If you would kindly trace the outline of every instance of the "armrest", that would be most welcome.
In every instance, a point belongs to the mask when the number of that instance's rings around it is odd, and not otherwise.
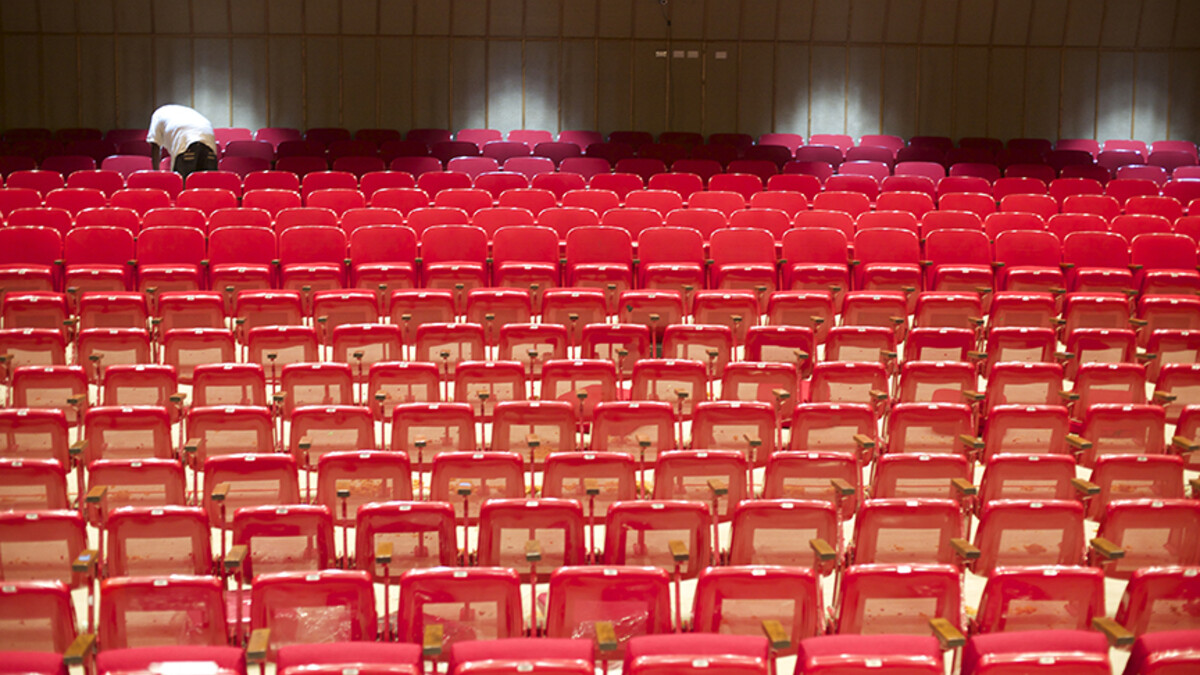
[[[1189,485],[1192,492],[1193,498],[1200,498],[1200,478],[1194,478],[1189,480]]]
[[[225,500],[231,488],[230,484],[226,482],[218,484],[215,486],[210,496],[212,500],[220,502]]]
[[[1086,439],[1076,434],[1067,434],[1065,439],[1068,444],[1074,448],[1081,450],[1091,449],[1092,443]]]
[[[982,401],[986,398],[983,392],[972,390],[962,390],[962,394],[964,398],[971,402],[977,402]]]
[[[269,647],[270,635],[270,629],[260,628],[252,631],[246,646],[246,658],[249,663],[261,663],[266,661]]]
[[[413,441],[414,447],[421,449],[426,448],[428,441],[424,436],[416,436]]]
[[[1200,444],[1185,436],[1179,435],[1172,436],[1171,442],[1172,446],[1180,450],[1190,452],[1200,449]]]
[[[1102,556],[1106,560],[1113,560],[1123,558],[1125,554],[1124,550],[1105,538],[1097,537],[1090,541],[1091,548]]]
[[[686,544],[680,540],[671,540],[668,544],[669,552],[676,563],[688,562],[690,556]]]
[[[69,666],[76,665],[82,665],[87,658],[91,656],[94,652],[96,637],[95,633],[84,633],[77,636],[63,653],[63,658],[64,664]]]
[[[85,498],[85,502],[91,504],[98,504],[106,495],[108,486],[99,485],[91,488],[87,493]]]
[[[182,405],[186,399],[188,395],[184,392],[173,392],[167,399],[172,403],[178,405]]]
[[[473,490],[471,484],[468,482],[459,482],[456,487],[456,494],[459,496],[466,497],[471,495]]]
[[[821,561],[826,561],[836,559],[836,551],[830,544],[823,539],[819,538],[809,539],[809,544],[817,558]]]
[[[527,562],[538,562],[542,560],[542,549],[540,543],[535,539],[531,539],[526,542],[524,548],[525,558]]]
[[[1136,318],[1127,319],[1131,325],[1135,327],[1144,327],[1148,325],[1148,321],[1144,319]]]
[[[186,453],[195,454],[197,453],[204,442],[204,438],[190,438],[184,443],[183,449]]]
[[[956,492],[962,496],[976,495],[979,492],[977,486],[970,482],[967,478],[957,478],[951,479],[951,485]]]
[[[853,439],[859,448],[860,450],[873,449],[875,446],[875,441],[869,436],[861,433],[853,435]]]
[[[872,389],[874,390],[870,390],[869,394],[872,399],[876,401],[885,401],[888,397],[888,393],[884,391],[880,390],[876,390]]]
[[[89,443],[87,440],[80,440],[70,445],[69,450],[69,454],[74,457],[81,457],[88,447]]]
[[[430,657],[435,657],[441,654],[444,640],[444,630],[442,624],[427,624],[424,628],[422,647],[423,656]]]
[[[540,438],[536,434],[527,434],[525,439],[528,446],[531,449],[540,447]]]
[[[781,401],[791,398],[791,393],[784,389],[780,388],[776,388],[772,390],[772,394],[780,401]]]
[[[1073,488],[1080,494],[1089,496],[1097,494],[1100,492],[1099,486],[1083,479],[1077,478],[1072,478],[1070,482]]]
[[[929,619],[929,625],[934,635],[937,639],[942,650],[956,649],[965,645],[966,638],[961,631],[946,619],[937,617]]]
[[[1152,396],[1152,400],[1156,403],[1163,405],[1173,402],[1177,399],[1177,396],[1171,393],[1162,391],[1155,390]]]
[[[714,497],[719,497],[728,494],[728,487],[725,482],[719,479],[713,478],[707,480],[707,486]]]
[[[643,434],[638,434],[634,437],[640,447],[644,449],[648,448],[652,445],[650,438]]]
[[[1072,352],[1063,351],[1063,352],[1055,352],[1055,358],[1060,361],[1069,361],[1074,359],[1076,355]]]
[[[978,450],[984,449],[985,444],[981,438],[967,434],[960,434],[957,439],[969,449]]]
[[[968,351],[967,355],[969,359],[977,361],[982,361],[986,360],[988,356],[987,352],[979,351]]]
[[[78,573],[89,573],[98,566],[99,558],[99,552],[95,549],[86,549],[80,553],[72,563],[72,571]]]
[[[387,394],[385,390],[381,389],[374,393],[374,400],[381,403],[387,400]]]
[[[975,560],[980,557],[981,551],[976,547],[965,539],[959,538],[951,538],[950,543],[956,554],[961,558],[967,560]]]
[[[761,447],[762,443],[762,440],[756,436],[752,436],[748,434],[743,434],[743,438],[747,443],[750,447],[754,448]]]
[[[1110,646],[1124,647],[1132,644],[1135,638],[1134,634],[1119,624],[1113,619],[1106,617],[1094,617],[1092,621],[1093,628],[1104,634],[1108,640]]]
[[[375,563],[381,565],[388,565],[391,563],[393,555],[393,542],[381,542],[376,547],[374,556],[375,558]]]
[[[776,620],[763,620],[761,626],[764,634],[768,639],[770,648],[774,650],[784,650],[791,648],[791,642],[790,637],[783,627],[780,621]]]
[[[224,560],[224,567],[228,570],[235,570],[241,568],[249,554],[248,545],[243,544],[239,544],[231,547]]]
[[[855,489],[846,479],[834,478],[830,482],[835,491],[836,494],[843,497],[851,496],[855,494]]]
[[[613,624],[609,621],[598,621],[594,623],[595,636],[598,648],[602,652],[606,652],[615,651],[618,647],[618,643]]]
[[[351,487],[352,483],[350,480],[340,479],[335,482],[335,489],[337,498],[342,499],[346,499],[350,497],[351,493]]]
[[[676,397],[682,401],[688,398],[689,394],[688,390],[681,388],[677,388],[672,391]]]
[[[311,437],[307,436],[302,436],[298,441],[298,448],[302,450],[307,450],[311,449],[312,443]]]

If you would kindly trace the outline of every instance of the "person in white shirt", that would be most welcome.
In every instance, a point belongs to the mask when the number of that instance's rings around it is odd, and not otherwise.
[[[161,106],[152,115],[147,140],[151,145],[151,157],[153,166],[157,169],[157,162],[160,156],[160,147],[168,152],[173,170],[186,178],[193,171],[218,170],[217,147],[213,127],[210,121],[197,111],[188,107],[174,104]]]

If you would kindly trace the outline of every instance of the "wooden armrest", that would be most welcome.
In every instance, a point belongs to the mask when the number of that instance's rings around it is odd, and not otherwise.
[[[94,652],[96,637],[95,633],[82,633],[77,636],[63,653],[63,658],[64,664],[69,666],[78,665],[82,665],[87,658],[91,656]]]
[[[784,389],[780,388],[776,388],[771,391],[775,397],[780,400],[785,400],[791,397],[791,393]]]
[[[983,326],[986,322],[983,317],[973,316],[968,316],[967,319],[968,322],[977,327]],[[992,289],[983,287],[977,287],[976,291],[981,293],[986,292],[991,292]],[[982,288],[985,290],[979,290]]]
[[[825,317],[817,315],[810,315],[810,320],[816,325],[822,324],[826,321]]]
[[[422,648],[423,656],[430,657],[434,657],[438,656],[442,653],[444,638],[444,629],[442,624],[427,624],[424,628]]]
[[[352,484],[351,480],[341,479],[335,482],[336,497],[340,499],[346,499],[350,497]]]
[[[1105,538],[1097,537],[1090,541],[1090,546],[1106,560],[1113,560],[1123,558],[1125,554],[1124,550]]]
[[[1144,319],[1135,318],[1131,318],[1127,321],[1133,326],[1138,327],[1143,327],[1148,325],[1148,321]]]
[[[979,558],[981,554],[980,550],[965,539],[959,538],[951,538],[950,543],[956,554],[960,557],[966,560],[974,560]]]
[[[1089,496],[1097,494],[1100,492],[1100,487],[1094,483],[1078,478],[1073,478],[1069,481],[1072,486],[1078,493]]]
[[[986,352],[978,351],[968,351],[967,354],[969,359],[973,360],[980,361],[986,360],[988,356]]]
[[[791,642],[790,637],[783,627],[779,620],[763,620],[761,626],[764,634],[768,639],[770,648],[774,650],[783,650],[791,648]]]
[[[1079,400],[1080,396],[1078,393],[1070,391],[1065,390],[1061,390],[1057,393],[1059,397],[1068,401],[1075,401]]]
[[[686,544],[680,540],[671,540],[668,545],[670,553],[675,562],[680,563],[688,561],[690,556]]]
[[[1200,444],[1193,440],[1185,436],[1179,435],[1172,436],[1171,444],[1175,447],[1181,450],[1190,452],[1200,449]]]
[[[231,547],[224,560],[224,567],[229,570],[234,570],[240,568],[249,554],[248,545],[243,544],[239,544]]]
[[[682,400],[688,398],[689,394],[688,390],[681,388],[677,388],[672,391],[678,399]]]
[[[1188,482],[1190,488],[1192,492],[1194,498],[1200,497],[1200,478],[1191,478]]]
[[[1152,399],[1156,402],[1163,404],[1173,402],[1177,399],[1177,395],[1167,392],[1157,390],[1153,392]]]
[[[392,560],[394,548],[392,542],[380,542],[375,549],[375,563],[381,565],[389,565]]]
[[[978,494],[978,487],[965,478],[960,477],[951,479],[952,486],[960,495],[965,496],[974,495]]]
[[[1086,439],[1076,434],[1067,434],[1065,438],[1066,442],[1071,446],[1077,449],[1082,450],[1090,449],[1092,447],[1092,443]]]
[[[960,442],[970,449],[984,449],[985,445],[984,441],[981,438],[967,434],[960,434],[958,438]]]
[[[526,437],[526,444],[531,448],[536,448],[540,446],[540,441],[539,437],[535,434],[527,434]]]
[[[269,646],[270,636],[270,629],[264,628],[252,630],[246,648],[246,658],[249,663],[261,663],[266,661]]]
[[[184,392],[173,392],[169,397],[169,401],[174,404],[181,405],[186,399],[188,395]]]
[[[830,482],[837,495],[845,497],[851,496],[855,494],[855,489],[849,482],[844,479],[838,478],[833,478]]]
[[[387,398],[387,394],[385,390],[380,389],[374,393],[374,399],[380,403],[384,402]]]
[[[714,496],[719,497],[728,494],[728,485],[723,481],[716,478],[707,479],[707,486]]]
[[[72,563],[72,571],[78,573],[87,573],[98,565],[99,559],[99,552],[95,549],[85,549],[79,554]]]
[[[535,539],[531,539],[526,542],[524,548],[525,558],[527,562],[538,562],[542,560],[542,549],[540,543]]]
[[[86,493],[85,502],[91,504],[99,504],[106,494],[108,487],[103,485],[97,485],[99,486],[94,486]]]
[[[929,619],[929,625],[934,635],[937,639],[942,650],[956,649],[965,645],[966,638],[961,631],[946,619],[937,617]]]
[[[302,450],[307,450],[311,449],[312,443],[311,437],[307,436],[302,436],[298,441],[298,448]]]
[[[423,448],[427,446],[428,440],[423,436],[416,436],[413,442],[415,447],[424,449]]]
[[[985,400],[985,395],[983,392],[972,390],[963,390],[962,394],[966,400],[974,402],[981,401]]]
[[[651,447],[651,441],[649,437],[643,434],[637,434],[635,438],[638,444],[642,449]]]
[[[597,621],[594,625],[596,639],[599,650],[603,652],[615,651],[618,647],[618,642],[613,624],[609,621]]]
[[[1134,642],[1135,638],[1134,634],[1109,617],[1094,617],[1092,621],[1092,627],[1104,634],[1111,646],[1122,647],[1130,645]]]
[[[226,482],[224,483],[216,484],[210,496],[213,501],[224,501],[228,494],[231,488],[230,484]]]
[[[1072,352],[1063,351],[1063,352],[1055,352],[1055,358],[1060,361],[1069,361],[1074,359],[1076,355]]]
[[[869,436],[861,433],[853,435],[853,439],[858,446],[860,450],[871,449],[875,447],[875,441]]]
[[[183,446],[184,452],[193,454],[197,453],[204,442],[204,438],[189,438]]]
[[[893,360],[898,358],[898,352],[889,350],[880,350],[880,355],[882,359],[887,360]]]
[[[462,482],[457,484],[456,489],[456,494],[460,496],[468,496],[472,494],[472,485],[468,482]]]
[[[888,399],[888,393],[884,391],[878,390],[870,390],[869,394],[871,398],[877,401],[882,401]]]
[[[819,561],[826,561],[836,559],[836,551],[826,540],[819,538],[809,539],[809,544]]]
[[[747,442],[750,447],[755,448],[762,446],[762,440],[755,436],[751,436],[748,434],[743,434],[743,439]]]
[[[80,440],[70,445],[69,450],[69,454],[73,456],[80,456],[85,452],[88,446],[88,440]]]
[[[485,401],[490,398],[491,392],[487,390],[481,390],[476,391],[476,396],[480,401]]]

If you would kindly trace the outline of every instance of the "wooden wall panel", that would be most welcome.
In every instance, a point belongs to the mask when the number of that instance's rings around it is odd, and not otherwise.
[[[82,106],[79,94],[79,73],[76,62],[81,57],[77,49],[77,38],[73,35],[45,35],[41,40],[41,55],[44,98],[42,103],[47,124],[50,128],[78,126]]]
[[[920,81],[918,63],[918,48],[906,46],[889,46],[884,49],[883,92],[883,116],[881,133],[899,135],[906,138],[917,134],[918,107]]]
[[[813,76],[810,84],[811,104],[811,123],[804,134],[821,133],[846,133],[846,127],[848,48],[838,46],[813,46],[812,51],[812,62],[810,70]]]
[[[523,112],[523,117],[514,128],[545,129],[559,130],[560,72],[560,44],[556,41],[526,41],[524,45]]]
[[[1128,138],[1132,132],[1135,91],[1133,86],[1134,60],[1133,54],[1128,52],[1101,53],[1099,61],[1097,108],[1097,124],[1096,137],[1101,140],[1111,138]]]
[[[156,104],[176,102],[200,106],[219,124],[242,126],[466,126],[680,130],[764,132],[772,131],[973,135],[1155,136],[1193,134],[1200,118],[1197,75],[1200,4],[1189,0],[667,0],[359,0],[0,0],[0,92],[0,126],[141,126]]]
[[[515,41],[495,41],[488,44],[487,73],[486,126],[504,132],[516,128],[522,128],[522,104],[525,99],[523,88],[523,72],[522,43]]]
[[[193,44],[193,57],[194,87],[192,100],[195,108],[205,113],[216,127],[233,126],[231,86],[232,72],[230,56],[231,43],[229,39],[196,39]]]
[[[1062,138],[1096,138],[1097,52],[1090,50],[1073,50],[1065,50],[1063,68],[1064,72],[1061,98],[1063,102],[1058,135]]]

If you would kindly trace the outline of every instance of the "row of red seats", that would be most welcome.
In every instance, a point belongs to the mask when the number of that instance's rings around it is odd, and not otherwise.
[[[538,626],[523,627],[519,577],[513,569],[415,571],[403,577],[394,644],[390,617],[380,631],[373,593],[360,573],[279,574],[263,576],[251,586],[249,624],[254,638],[243,648],[241,624],[231,634],[223,617],[225,592],[217,580],[204,577],[140,578],[102,583],[97,668],[104,675],[170,665],[173,660],[207,664],[221,674],[246,675],[246,662],[273,661],[281,675],[346,672],[416,675],[425,672],[425,659],[443,661],[452,675],[495,675],[518,672],[552,675],[588,675],[596,670],[597,653],[606,672],[609,660],[622,660],[625,675],[663,675],[699,669],[735,675],[764,675],[775,672],[775,657],[797,655],[795,674],[834,674],[855,667],[881,674],[938,675],[944,672],[942,650],[963,646],[962,675],[1057,672],[1064,668],[1080,675],[1111,675],[1107,639],[1087,622],[1094,614],[1105,628],[1112,626],[1095,602],[1103,593],[1086,600],[1091,611],[1074,612],[1069,622],[1055,622],[1055,615],[1035,616],[1020,626],[1015,617],[1030,589],[1046,590],[1059,571],[1078,587],[1071,592],[1054,589],[1047,597],[1084,598],[1088,581],[1082,570],[1014,571],[987,596],[990,622],[980,624],[969,641],[959,633],[949,645],[916,625],[893,627],[901,633],[869,634],[871,621],[847,602],[842,605],[847,626],[838,635],[815,636],[808,626],[780,634],[778,619],[769,619],[768,638],[758,635],[760,621],[737,610],[736,602],[780,598],[805,609],[780,617],[790,626],[817,612],[804,601],[814,585],[790,569],[732,568],[704,575],[693,609],[694,626],[686,633],[670,634],[669,579],[632,566],[570,568],[551,576],[544,637],[521,637],[538,632]],[[91,660],[97,636],[89,633],[81,643],[69,595],[62,585],[23,583],[5,589],[0,610],[20,620],[51,626],[17,654],[5,654],[25,672],[63,673],[63,653],[71,664]],[[1137,638],[1124,675],[1164,675],[1185,672],[1200,663],[1196,650],[1197,630],[1148,631]],[[938,570],[859,569],[852,598],[865,602],[883,593],[894,606],[897,585],[914,604],[937,599],[935,589],[915,587],[933,578]],[[187,636],[165,635],[172,646],[129,647],[164,636],[156,627],[137,623],[139,608],[151,602],[169,612],[207,613],[211,622],[188,622]],[[316,606],[346,617],[335,627],[324,621],[287,621],[279,619]],[[467,612],[483,597],[498,605],[496,613]],[[632,611],[643,619],[634,626],[624,622]],[[1063,630],[1064,623],[1080,624],[1079,629]]]

